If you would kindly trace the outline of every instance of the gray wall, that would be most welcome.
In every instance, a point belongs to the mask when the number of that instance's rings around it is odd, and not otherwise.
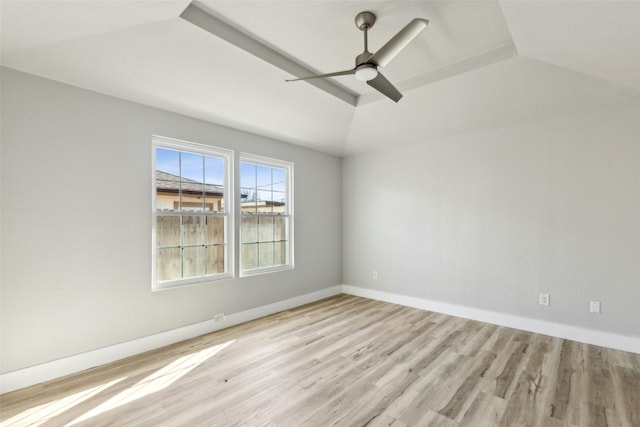
[[[640,336],[640,196],[640,108],[629,106],[617,110],[551,119],[476,132],[470,134],[347,158],[343,162],[344,283],[393,293],[633,336]],[[602,314],[598,316],[588,312],[589,299],[602,301]],[[538,292],[551,293],[551,307],[538,306]],[[378,271],[378,280],[371,279],[373,270]]]
[[[7,372],[213,318],[217,312],[233,313],[341,284],[342,257],[341,234],[341,159],[257,136],[87,91],[7,69],[2,69],[1,224],[2,269],[1,274],[1,372]],[[212,145],[295,162],[295,270],[198,285],[151,293],[151,136],[155,134]]]
[[[220,312],[233,313],[343,283],[417,297],[640,337],[640,314],[635,306],[640,296],[640,111],[633,107],[516,125],[352,157],[344,160],[220,126],[112,98],[7,69],[2,69],[1,186],[1,294],[1,372],[7,372],[205,320]],[[151,293],[151,134],[204,143],[295,162],[295,270]],[[602,300],[602,316],[588,314],[588,299]],[[551,307],[539,307],[536,296],[542,291],[551,293]]]

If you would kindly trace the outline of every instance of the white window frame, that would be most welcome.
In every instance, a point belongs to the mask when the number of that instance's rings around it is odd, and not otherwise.
[[[294,166],[293,162],[266,157],[247,153],[240,153],[238,163],[237,185],[238,191],[236,210],[236,216],[239,230],[238,251],[239,277],[245,277],[294,269],[294,209],[293,198]],[[281,215],[259,213],[253,214],[243,214],[241,207],[241,168],[239,164],[243,162],[253,163],[265,166],[285,169],[286,173],[286,204],[287,212],[284,216],[288,217],[288,228],[287,232],[288,238],[288,263],[283,265],[268,267],[257,268],[249,270],[243,269],[242,248],[243,241],[242,230],[242,215],[248,215],[281,217]]]
[[[234,229],[235,209],[234,198],[235,194],[233,183],[234,151],[218,147],[180,140],[161,136],[152,135],[152,180],[152,266],[152,289],[153,291],[228,279],[235,277],[234,249],[235,235]],[[156,229],[157,225],[156,196],[156,148],[163,148],[192,153],[224,158],[224,212],[215,215],[226,217],[225,226],[225,238],[226,242],[225,257],[225,273],[220,273],[162,282],[157,282],[157,264]],[[211,215],[204,212],[203,215]]]

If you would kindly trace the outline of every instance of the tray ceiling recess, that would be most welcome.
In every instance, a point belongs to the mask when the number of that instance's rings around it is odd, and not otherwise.
[[[408,91],[421,86],[516,56],[517,52],[512,43],[495,47],[476,55],[439,67],[422,71],[414,71],[409,78],[401,79],[396,85],[392,84],[379,72],[378,67],[385,67],[413,40],[426,28],[429,20],[417,18],[412,20],[396,33],[374,54],[368,52],[368,40],[367,33],[376,21],[376,14],[367,11],[358,13],[356,17],[356,27],[365,33],[365,51],[356,57],[356,66],[352,69],[333,73],[323,74],[309,65],[266,44],[253,35],[238,28],[224,18],[218,16],[204,3],[193,2],[187,6],[180,16],[184,20],[275,66],[296,77],[287,81],[303,80],[321,90],[353,106],[361,105],[387,97],[396,102],[402,97],[401,91]],[[353,91],[350,83],[339,84],[331,78],[354,73],[358,70],[366,68],[377,71],[376,77],[365,82],[378,92],[361,95]],[[419,53],[414,49],[411,54]]]

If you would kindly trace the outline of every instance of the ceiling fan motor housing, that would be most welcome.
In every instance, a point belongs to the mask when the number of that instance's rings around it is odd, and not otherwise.
[[[366,64],[373,54],[365,50],[365,51],[357,56],[355,62],[355,66],[357,67],[363,64]]]

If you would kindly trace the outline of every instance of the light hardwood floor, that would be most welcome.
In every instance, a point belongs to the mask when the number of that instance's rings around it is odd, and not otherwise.
[[[640,426],[640,355],[632,354],[347,295],[341,295],[298,308],[22,390],[0,396],[2,427],[11,425],[146,426],[550,426]]]

